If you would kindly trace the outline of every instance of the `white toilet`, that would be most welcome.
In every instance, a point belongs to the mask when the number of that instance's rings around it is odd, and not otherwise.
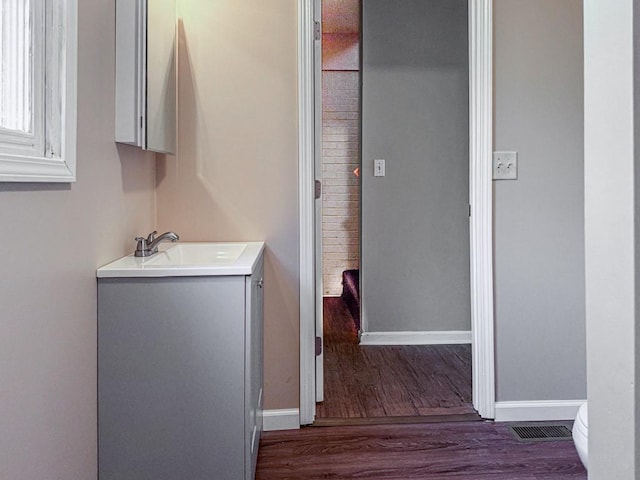
[[[572,434],[574,443],[581,461],[585,468],[588,469],[588,412],[587,401],[580,406],[573,425]]]

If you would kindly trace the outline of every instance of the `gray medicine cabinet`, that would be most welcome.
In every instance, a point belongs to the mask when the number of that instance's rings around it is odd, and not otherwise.
[[[177,94],[177,20],[175,0],[116,0],[116,125],[115,138],[116,142],[137,146],[146,150],[162,153],[176,154]]]

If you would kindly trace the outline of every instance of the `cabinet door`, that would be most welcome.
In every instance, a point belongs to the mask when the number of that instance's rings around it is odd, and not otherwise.
[[[245,361],[245,278],[238,277],[193,277],[138,279],[99,279],[98,360],[99,480],[193,480],[197,479],[238,480],[245,475]]]
[[[254,479],[259,443],[262,430],[263,388],[263,293],[264,289],[263,272],[263,264],[261,260],[253,275],[247,278],[246,283],[247,300],[246,315],[246,362],[247,368],[245,381],[246,381],[247,398],[246,441],[245,449],[246,455],[246,466],[245,475],[247,479]]]

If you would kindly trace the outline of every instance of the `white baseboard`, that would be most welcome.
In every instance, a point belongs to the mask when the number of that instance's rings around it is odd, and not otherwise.
[[[448,344],[470,344],[472,339],[471,331],[406,331],[404,332],[362,332],[360,338],[360,345],[425,345]]]
[[[299,409],[278,409],[274,410],[263,410],[263,430],[266,431],[289,430],[300,429],[300,420]]]
[[[579,408],[586,400],[558,400],[556,401],[527,401],[495,402],[495,421],[499,422],[516,421],[543,421],[574,420]]]

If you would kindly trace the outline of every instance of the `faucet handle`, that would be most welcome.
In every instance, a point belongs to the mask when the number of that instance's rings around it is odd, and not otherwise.
[[[158,232],[156,231],[158,230],[155,230],[149,234],[146,240],[149,244],[150,243],[155,239]]]
[[[136,249],[137,251],[141,251],[147,249],[147,247],[148,239],[143,237],[136,237],[135,240],[137,241],[137,245]]]

